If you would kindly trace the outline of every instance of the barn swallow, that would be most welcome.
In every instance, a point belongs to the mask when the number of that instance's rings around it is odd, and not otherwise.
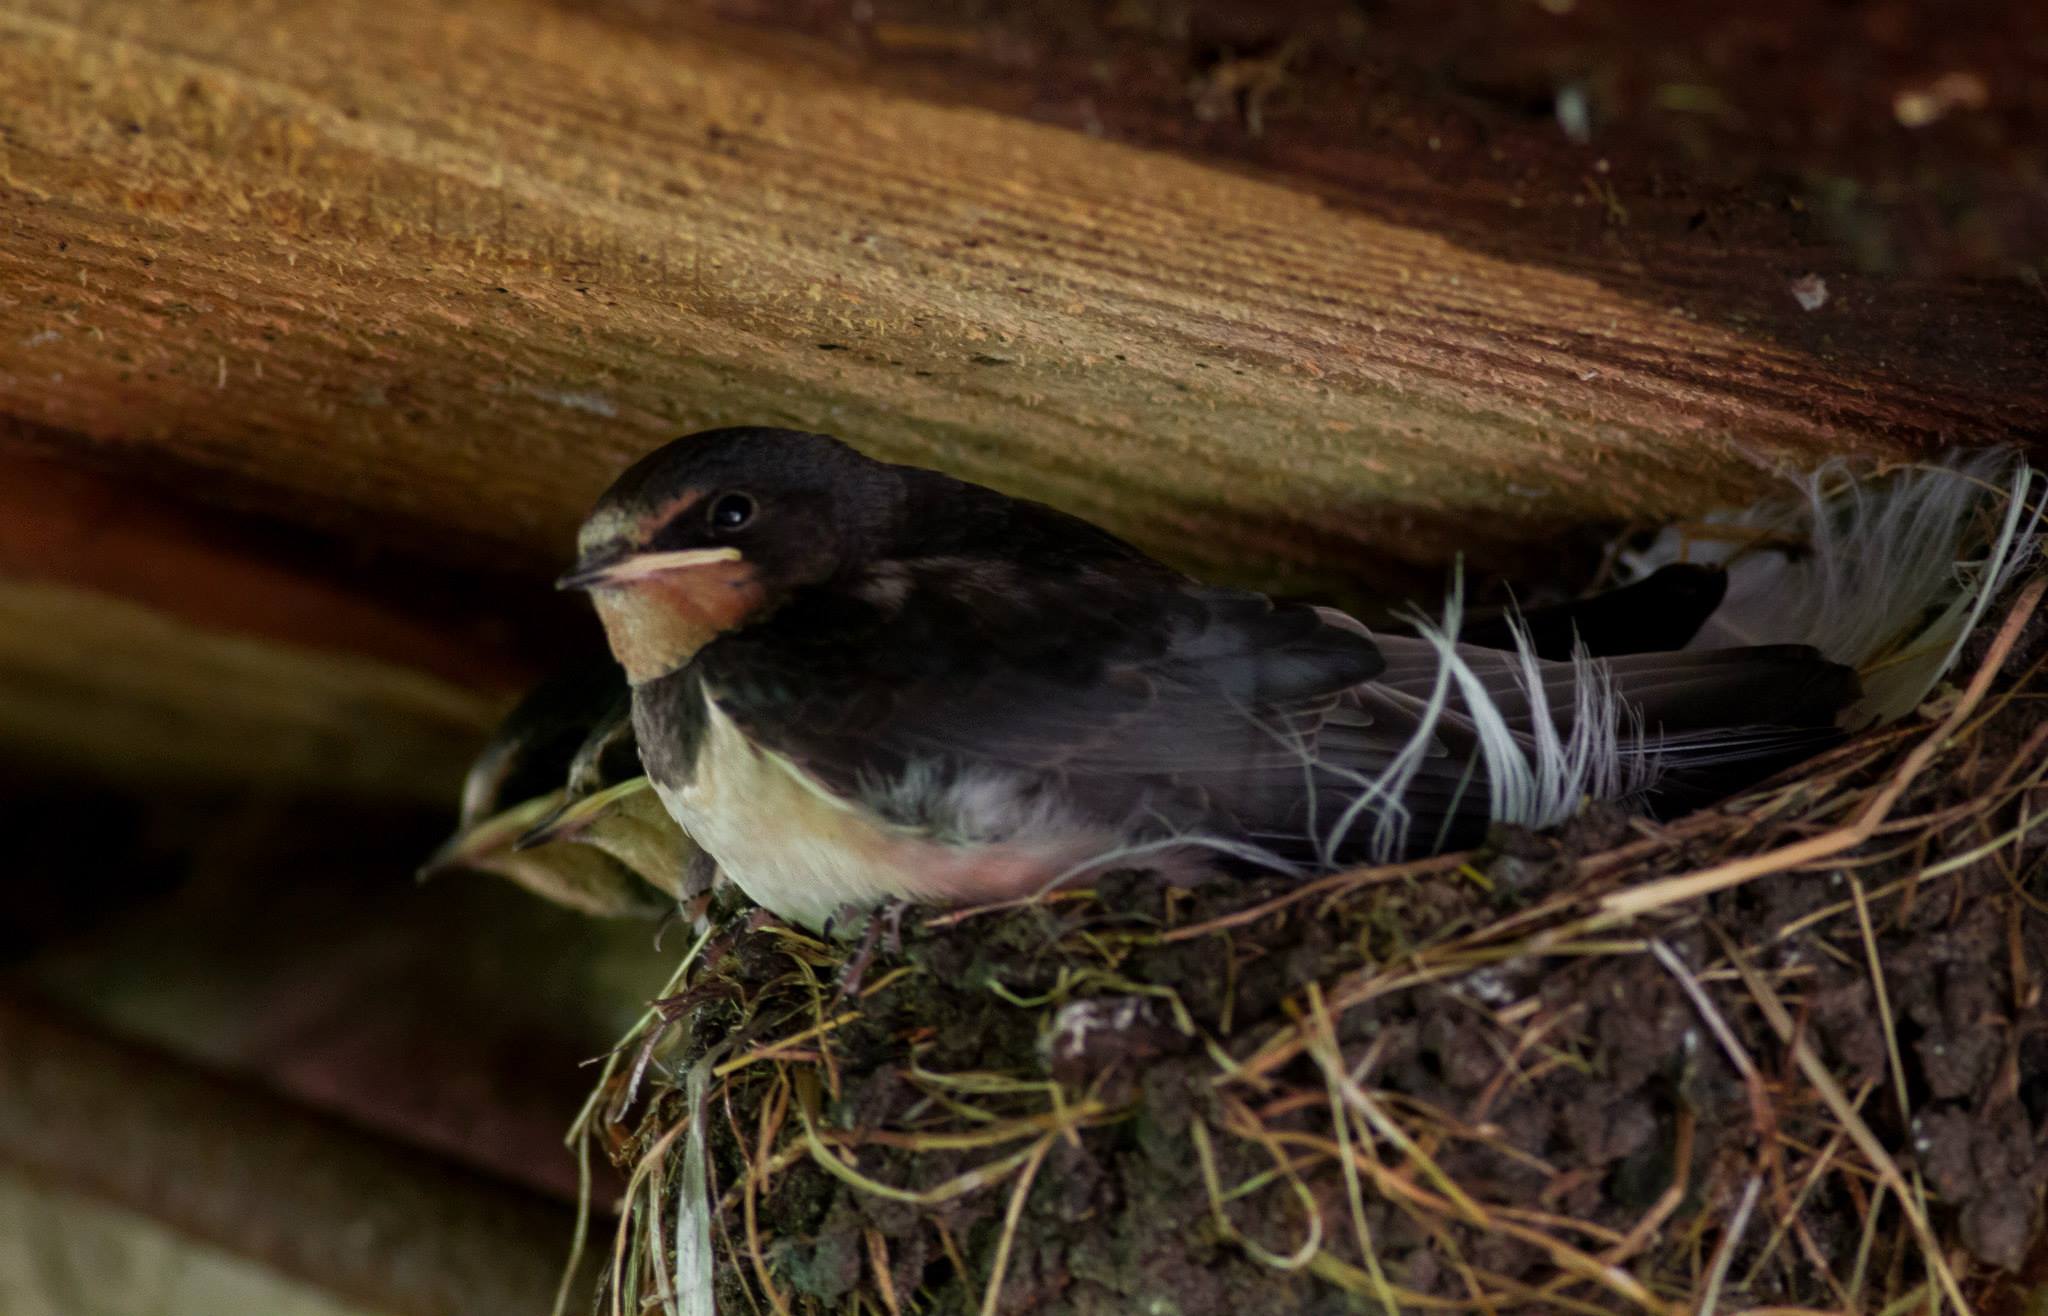
[[[539,685],[501,721],[466,777],[458,830],[421,868],[422,879],[459,868],[492,873],[564,906],[598,916],[649,915],[670,908],[704,884],[706,862],[649,791],[632,741],[627,688],[616,665],[608,661],[572,668]]]
[[[579,563],[560,585],[589,591],[629,685],[640,757],[666,810],[752,899],[787,920],[820,929],[839,911],[891,900],[953,905],[1027,896],[1113,868],[1143,866],[1178,874],[1224,863],[1301,871],[1473,843],[1491,822],[1559,822],[1589,797],[1652,801],[1697,770],[1752,766],[1759,774],[1838,736],[1833,718],[1857,690],[1853,673],[1797,645],[1545,661],[1532,651],[1461,645],[1447,626],[1379,635],[1341,612],[1198,583],[1084,519],[929,470],[879,462],[825,435],[745,427],[682,437],[639,460],[602,495],[578,536]]]
[[[629,692],[614,665],[617,696],[572,757],[556,808],[515,839],[512,849],[521,852],[572,842],[598,849],[625,865],[646,883],[687,905],[710,891],[716,877],[715,864],[678,827],[645,775],[632,725]]]

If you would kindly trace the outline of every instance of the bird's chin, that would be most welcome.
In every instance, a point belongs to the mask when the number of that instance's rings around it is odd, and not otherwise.
[[[763,592],[754,569],[742,560],[649,577],[616,586],[593,589],[592,598],[613,653],[635,686],[680,670],[712,639],[743,624],[763,602]]]

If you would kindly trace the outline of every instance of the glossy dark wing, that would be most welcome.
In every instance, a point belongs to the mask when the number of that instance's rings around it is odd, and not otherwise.
[[[1721,603],[1727,591],[1727,571],[1717,566],[1674,562],[1632,584],[1581,599],[1470,622],[1461,630],[1460,641],[1479,647],[1506,650],[1515,647],[1514,626],[1518,623],[1537,656],[1554,661],[1569,661],[1577,644],[1595,658],[1679,650],[1694,638]]]
[[[1384,663],[1371,639],[1303,605],[1276,605],[1262,595],[1199,587],[1172,577],[1078,567],[1065,571],[1023,570],[1001,560],[941,559],[883,564],[854,584],[801,593],[765,623],[715,641],[688,670],[747,735],[785,755],[831,791],[866,801],[899,821],[943,828],[946,819],[919,813],[935,802],[901,789],[908,779],[928,782],[935,797],[963,773],[1002,769],[1023,793],[1053,789],[1098,817],[1115,821],[1146,809],[1174,826],[1199,827],[1251,807],[1253,798],[1298,796],[1304,791],[1303,748],[1343,692],[1374,676]]]
[[[1246,841],[1283,858],[1340,862],[1477,842],[1489,823],[1489,776],[1479,723],[1460,689],[1430,713],[1442,655],[1425,639],[1371,636],[1342,616],[1229,591],[1076,573],[1018,572],[999,563],[906,563],[849,588],[803,595],[765,624],[715,642],[687,672],[753,740],[779,751],[825,787],[904,823],[949,831],[949,788],[996,768],[1020,812],[1045,793],[1134,839],[1194,834]],[[1806,648],[1621,655],[1599,663],[1596,687],[1623,699],[1677,788],[1712,769],[1715,788],[1760,776],[1771,764],[1826,742],[1854,679]],[[1459,647],[1490,708],[1533,762],[1541,709],[1561,731],[1569,726],[1587,677],[1571,663],[1525,663],[1502,651]],[[1397,778],[1400,808],[1389,811],[1381,785]],[[1391,812],[1401,821],[1393,841],[1377,825]],[[1619,740],[1601,752],[1631,753]]]

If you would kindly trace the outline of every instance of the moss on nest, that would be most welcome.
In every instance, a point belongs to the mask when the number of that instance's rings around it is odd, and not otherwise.
[[[1748,796],[1661,828],[1596,810],[1555,834],[1500,833],[1485,851],[1321,878],[1172,886],[1139,872],[1023,906],[907,915],[855,975],[841,946],[735,909],[694,947],[669,996],[614,1058],[578,1132],[632,1175],[601,1309],[687,1311],[708,1286],[722,1313],[1590,1311],[2017,1309],[2048,1269],[2039,1213],[2048,1173],[2048,890],[2041,877],[2048,850],[2048,612],[2036,579],[1974,643],[1970,680],[1907,722],[1865,737]]]

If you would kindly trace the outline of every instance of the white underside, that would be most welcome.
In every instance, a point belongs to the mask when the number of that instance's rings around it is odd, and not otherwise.
[[[1030,896],[1090,876],[1120,857],[1118,836],[1019,805],[1002,826],[1003,803],[984,786],[966,788],[973,796],[957,803],[975,814],[990,834],[984,839],[945,841],[921,830],[887,824],[816,786],[788,760],[752,744],[717,707],[707,701],[708,728],[691,781],[680,788],[657,787],[670,814],[750,898],[784,918],[815,930],[847,906],[867,908],[893,898],[949,906]]]

